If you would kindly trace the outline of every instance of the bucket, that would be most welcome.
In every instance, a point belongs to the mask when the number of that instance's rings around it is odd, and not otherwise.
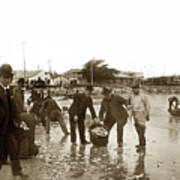
[[[109,134],[108,131],[103,125],[99,124],[95,124],[91,126],[90,129],[90,139],[93,144],[93,145],[100,146],[106,146],[108,143],[108,138]]]

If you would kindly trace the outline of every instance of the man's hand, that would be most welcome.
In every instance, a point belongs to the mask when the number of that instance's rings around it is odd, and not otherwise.
[[[78,116],[76,114],[74,117],[74,122],[77,122],[78,120]]]
[[[93,119],[95,123],[99,123],[100,122],[98,118],[95,118]]]
[[[29,128],[25,122],[23,121],[21,121],[20,124],[20,128],[24,130],[29,130]]]
[[[104,123],[104,122],[97,118],[93,119],[96,124],[99,124],[103,125]]]

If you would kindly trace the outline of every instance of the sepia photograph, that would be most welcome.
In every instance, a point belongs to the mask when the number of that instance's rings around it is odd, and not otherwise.
[[[180,43],[180,0],[128,0],[124,1],[120,0],[7,0],[0,2],[0,133],[0,180],[180,180],[180,174]]]

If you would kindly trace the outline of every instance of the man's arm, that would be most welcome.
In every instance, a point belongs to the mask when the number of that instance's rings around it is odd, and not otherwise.
[[[20,91],[16,88],[14,88],[13,91],[13,95],[14,101],[16,105],[18,113],[19,112],[20,113],[24,111],[24,102],[21,95],[21,91]]]
[[[116,96],[117,99],[119,103],[126,106],[127,108],[129,103],[129,102],[130,101],[121,96]]]
[[[57,109],[61,112],[62,111],[60,107],[57,102],[53,99],[53,101]]]
[[[0,99],[0,126],[2,124],[5,116],[5,112],[4,105],[2,99]]]
[[[149,118],[150,114],[150,104],[148,99],[147,96],[144,96],[144,102],[145,110],[147,114],[147,118],[146,118],[149,122],[150,116]]]
[[[102,121],[104,120],[104,114],[106,111],[105,110],[104,103],[104,99],[101,103],[101,105],[99,113],[99,120]]]
[[[95,119],[96,118],[96,114],[94,109],[93,104],[91,97],[88,97],[88,106],[90,110],[92,118]]]
[[[21,113],[18,108],[14,98],[12,98],[11,101],[11,112],[14,124],[16,127],[19,127],[21,121],[20,114]]]

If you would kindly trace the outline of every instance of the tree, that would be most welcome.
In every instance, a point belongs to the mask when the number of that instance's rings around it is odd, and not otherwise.
[[[87,82],[91,82],[92,78],[93,77],[93,82],[108,82],[113,81],[115,80],[115,76],[114,75],[118,73],[119,73],[119,71],[113,68],[110,68],[109,69],[108,64],[104,64],[104,60],[91,60],[87,62],[84,66],[82,70],[82,74],[83,78],[87,80]],[[93,72],[93,76],[92,75]]]

